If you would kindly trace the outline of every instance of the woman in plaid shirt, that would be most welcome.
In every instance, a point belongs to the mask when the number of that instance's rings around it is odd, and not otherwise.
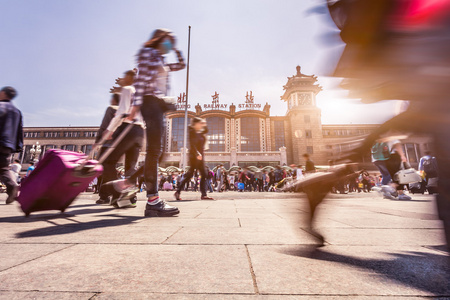
[[[137,179],[143,172],[145,180],[148,200],[145,212],[145,216],[169,216],[179,214],[178,208],[169,205],[164,201],[159,198],[157,180],[158,174],[157,170],[159,160],[162,154],[162,141],[164,129],[163,116],[167,109],[163,97],[167,96],[169,88],[169,72],[181,70],[186,67],[180,51],[175,48],[175,37],[171,31],[166,29],[156,29],[150,40],[146,42],[137,55],[138,72],[139,72],[134,84],[136,91],[134,98],[132,110],[128,119],[132,120],[138,111],[141,111],[143,117],[146,124],[146,130],[147,144],[145,165],[139,169],[136,173],[126,180],[119,180],[114,183],[115,188],[120,191],[124,191],[129,187],[135,185]],[[177,53],[178,62],[169,64],[165,62],[164,55],[173,50]]]

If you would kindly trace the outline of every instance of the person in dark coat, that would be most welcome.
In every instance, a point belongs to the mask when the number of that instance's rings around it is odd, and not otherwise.
[[[208,131],[206,125],[206,120],[196,117],[193,118],[189,127],[189,140],[190,144],[189,153],[189,163],[190,167],[183,180],[174,195],[176,200],[182,200],[180,197],[181,191],[181,187],[185,184],[190,181],[196,169],[199,172],[201,177],[200,183],[201,199],[204,200],[213,200],[213,198],[207,196],[206,187],[206,183],[207,175],[204,164],[204,149],[206,141],[206,134]]]
[[[19,187],[15,179],[16,177],[9,168],[10,156],[12,153],[21,152],[23,145],[23,126],[22,115],[19,109],[14,106],[11,101],[18,94],[14,88],[8,86],[2,88],[0,91],[0,180],[6,185],[8,197],[5,204],[11,204],[15,199],[17,195]]]

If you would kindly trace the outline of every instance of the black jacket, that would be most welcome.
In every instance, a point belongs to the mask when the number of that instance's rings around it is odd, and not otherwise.
[[[22,115],[19,109],[18,109],[8,100],[0,100],[0,146],[10,148],[12,153],[17,152],[21,152],[23,147],[23,126]]]
[[[189,157],[191,160],[194,159],[196,160],[198,155],[200,154],[203,156],[204,152],[204,148],[206,141],[206,134],[208,131],[206,128],[205,131],[201,133],[196,132],[192,127],[189,127],[189,141],[190,145],[189,152]]]

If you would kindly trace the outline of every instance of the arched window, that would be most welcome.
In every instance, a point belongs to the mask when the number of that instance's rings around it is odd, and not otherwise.
[[[285,132],[284,121],[281,121],[278,120],[274,121],[274,133],[275,147],[275,151],[279,151],[279,148],[286,146],[285,139]]]
[[[171,147],[171,152],[180,152],[183,147],[184,139],[184,122],[185,118],[183,117],[178,117],[176,118],[172,118],[172,126]],[[188,118],[188,122],[189,124],[189,120]]]
[[[208,129],[208,134],[209,151],[214,152],[225,152],[225,119],[222,117],[209,117],[206,118]]]
[[[92,148],[92,144],[87,144],[89,145],[82,145],[81,147],[81,151],[86,154],[89,154],[91,152]]]
[[[46,145],[42,146],[42,154],[40,155],[45,155],[45,152],[50,149],[57,149],[57,146],[55,145]]]
[[[240,119],[241,127],[241,152],[250,151],[260,151],[260,135],[259,118],[255,117],[244,117]]]

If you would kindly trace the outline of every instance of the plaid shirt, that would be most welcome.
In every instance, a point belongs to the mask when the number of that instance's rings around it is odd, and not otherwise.
[[[153,95],[159,97],[166,96],[165,93],[168,89],[169,85],[169,77],[166,78],[166,91],[161,91],[158,87],[158,77],[161,69],[167,67],[171,71],[175,71],[182,70],[185,66],[184,60],[180,51],[176,49],[176,53],[178,58],[178,63],[166,64],[163,57],[158,49],[152,48],[147,48],[143,47],[137,55],[137,65],[139,72],[134,84],[136,91],[133,102],[133,106],[138,106],[142,105],[143,97],[147,95]]]

